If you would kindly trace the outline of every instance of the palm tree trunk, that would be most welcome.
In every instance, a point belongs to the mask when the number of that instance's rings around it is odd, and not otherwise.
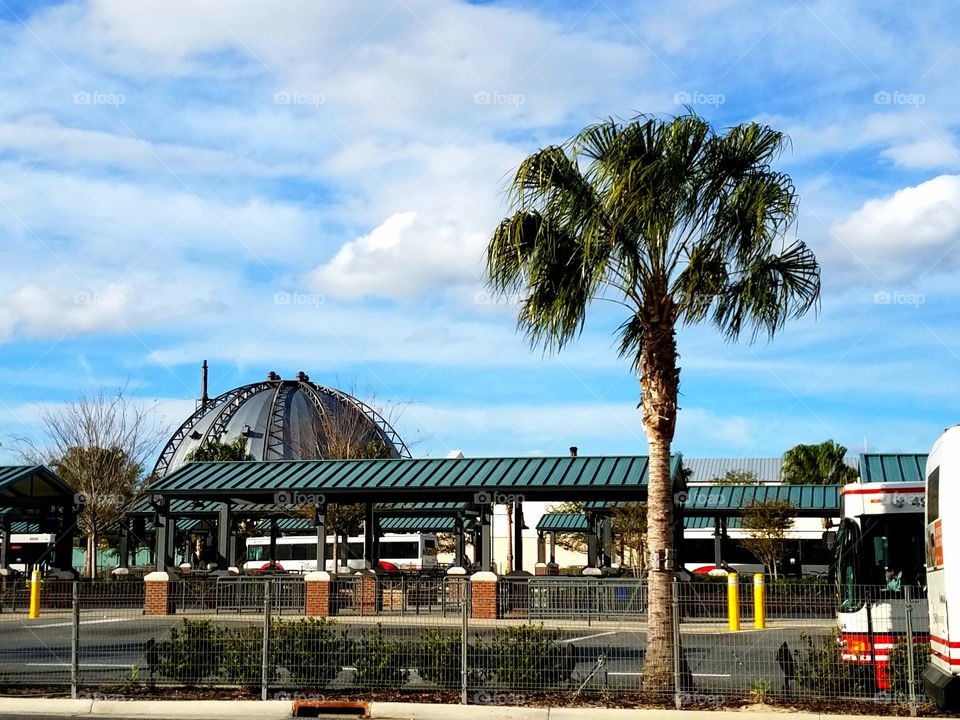
[[[648,437],[649,451],[647,498],[647,550],[651,558],[655,555],[673,560],[674,553],[673,530],[673,510],[674,498],[670,466],[670,451],[675,428],[679,377],[675,337],[672,325],[655,321],[646,330],[641,360],[641,380],[643,422]],[[647,643],[643,674],[644,688],[649,691],[666,692],[673,690],[675,680],[673,676],[674,628],[672,609],[672,568],[661,564],[659,568],[651,564],[648,580],[648,612]]]

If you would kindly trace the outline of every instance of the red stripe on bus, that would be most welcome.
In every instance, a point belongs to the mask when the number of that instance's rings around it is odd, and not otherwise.
[[[929,637],[930,641],[936,642],[946,647],[951,648],[960,648],[960,641],[951,641],[931,634]]]
[[[844,489],[840,489],[842,494],[858,495],[869,494],[892,493],[900,493],[925,492],[925,486],[910,486],[912,487],[894,488],[889,487],[885,488]]]

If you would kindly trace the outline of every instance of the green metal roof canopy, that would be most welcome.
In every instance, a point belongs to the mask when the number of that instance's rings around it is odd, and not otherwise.
[[[741,517],[744,509],[753,503],[761,502],[784,501],[794,506],[796,516],[815,517],[835,517],[840,515],[840,486],[790,485],[765,486],[761,485],[711,485],[691,487],[685,497],[678,497],[678,503],[682,504],[684,516],[723,517]]]
[[[898,482],[924,484],[926,476],[925,468],[928,454],[860,454],[860,478],[863,483]]]
[[[325,460],[190,463],[155,482],[150,489],[150,493],[168,498],[202,498],[207,500],[237,498],[255,502],[274,502],[276,493],[316,494],[334,502],[412,501],[418,496],[428,495],[438,501],[473,501],[477,493],[485,493],[495,501],[494,495],[522,494],[524,499],[545,498],[589,499],[601,496],[613,499],[644,498],[649,459],[645,456],[594,457],[575,457]],[[675,487],[683,487],[680,456],[671,459],[671,472]]]
[[[68,483],[43,465],[23,465],[21,466],[0,466],[0,507],[18,507],[33,508],[49,504],[63,505],[65,500],[69,500],[69,504],[73,505],[76,492]]]
[[[587,519],[583,513],[567,512],[554,512],[543,514],[536,527],[537,532],[562,532],[585,533],[589,531]]]

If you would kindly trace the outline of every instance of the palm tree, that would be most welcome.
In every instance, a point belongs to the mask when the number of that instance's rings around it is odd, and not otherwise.
[[[247,451],[247,439],[239,434],[231,441],[225,442],[215,439],[208,439],[188,453],[185,458],[187,462],[218,462],[241,461],[252,461],[255,457]]]
[[[784,135],[764,125],[750,122],[717,134],[703,118],[690,114],[666,120],[640,116],[623,124],[612,119],[588,127],[562,145],[546,147],[526,158],[516,172],[511,189],[512,212],[494,231],[487,247],[487,277],[492,290],[522,296],[517,323],[535,347],[558,351],[581,333],[588,307],[594,299],[610,300],[625,309],[618,350],[639,375],[643,423],[649,442],[648,513],[648,549],[664,561],[649,574],[649,620],[644,682],[652,690],[672,687],[673,621],[670,613],[673,501],[670,473],[670,451],[675,429],[680,374],[676,341],[677,326],[709,320],[731,341],[748,329],[753,340],[762,332],[772,337],[790,318],[802,315],[818,303],[820,283],[817,259],[801,240],[784,241],[795,214],[798,201],[790,177],[771,168],[787,141]]]
[[[847,451],[845,446],[837,444],[831,439],[822,443],[814,445],[798,444],[784,454],[781,470],[781,479],[784,484],[840,485],[858,480],[858,471],[844,462]]]

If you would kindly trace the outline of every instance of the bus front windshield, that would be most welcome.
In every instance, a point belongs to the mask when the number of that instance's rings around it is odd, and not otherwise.
[[[872,592],[879,590],[891,592],[899,591],[904,586],[925,586],[923,521],[913,514],[862,516],[860,527],[851,519],[843,519],[837,536],[836,557],[836,574],[842,609],[852,610],[863,602],[869,586]]]

